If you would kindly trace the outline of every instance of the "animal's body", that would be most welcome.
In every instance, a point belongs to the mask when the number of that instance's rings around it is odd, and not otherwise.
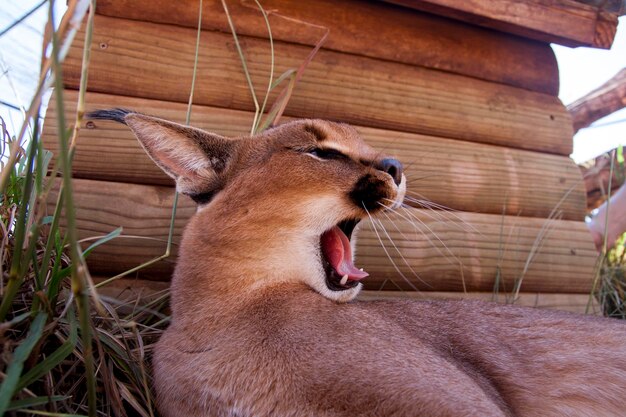
[[[371,150],[349,126],[320,121],[298,121],[275,128],[255,137],[228,139],[129,111],[97,111],[90,116],[127,123],[155,162],[176,179],[178,189],[198,201],[199,210],[186,227],[172,284],[172,322],[155,348],[154,377],[160,412],[167,416],[626,416],[626,325],[615,320],[477,302],[449,301],[400,301],[353,302],[367,274],[354,267],[349,240],[356,223],[371,214],[400,205],[404,195],[405,180],[400,163]]]

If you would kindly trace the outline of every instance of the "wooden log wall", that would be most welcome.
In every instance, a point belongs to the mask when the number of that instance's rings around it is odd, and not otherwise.
[[[407,171],[409,196],[423,200],[429,200],[456,210],[485,213],[547,217],[555,207],[567,220],[583,219],[585,213],[585,202],[580,197],[584,189],[579,169],[568,157],[490,145],[403,132],[394,132],[370,127],[356,126],[368,144],[400,158],[410,167]],[[130,130],[125,126],[113,122],[90,121],[83,124],[74,163],[74,176],[81,178],[173,186],[173,181],[149,159]],[[187,108],[185,104],[96,93],[87,93],[88,110],[116,107],[133,109],[184,124]],[[193,108],[191,125],[228,136],[238,136],[247,134],[254,115],[249,112],[197,105]],[[56,131],[56,120],[50,117],[44,132],[50,150],[56,154],[58,145],[53,139]],[[65,99],[68,120],[76,107],[77,93],[67,89]],[[57,107],[52,101],[50,111],[55,112]]]
[[[276,53],[276,74],[299,66],[322,35],[330,30],[328,40],[306,70],[286,109],[286,119],[302,117],[324,118],[353,123],[369,144],[400,157],[407,167],[409,196],[449,207],[452,211],[423,209],[417,201],[404,212],[379,218],[382,224],[363,223],[358,239],[357,263],[372,274],[367,283],[369,290],[420,290],[428,294],[472,293],[483,299],[495,288],[509,294],[521,282],[520,290],[527,301],[540,292],[580,302],[591,287],[596,250],[582,220],[585,212],[584,188],[579,171],[567,155],[571,152],[572,121],[558,97],[558,71],[549,45],[423,13],[407,11],[383,2],[349,1],[289,2],[285,0],[267,0]],[[185,119],[195,44],[196,1],[99,1],[95,24],[87,99],[87,109],[123,107],[181,122]],[[110,276],[164,253],[173,195],[172,182],[153,165],[125,126],[103,121],[88,121],[82,126],[74,166],[79,231],[82,238],[103,235],[122,225],[126,237],[115,239],[93,252],[88,261],[92,274]],[[219,0],[205,0],[199,67],[191,125],[235,137],[247,133],[253,117],[252,99]],[[245,2],[229,2],[256,90],[264,91],[269,75],[269,52],[264,23],[258,11]],[[84,35],[81,31],[65,62],[65,105],[69,114],[75,109]],[[147,280],[167,280],[176,259],[172,257],[134,275]],[[51,103],[44,128],[45,145],[56,152],[56,103]],[[175,242],[195,207],[184,197],[177,212]]]
[[[375,226],[366,222],[359,228],[355,263],[372,274],[365,282],[368,289],[418,289],[426,291],[489,291],[493,289],[496,276],[502,276],[502,290],[510,292],[517,277],[523,279],[522,289],[540,292],[572,292],[584,293],[590,290],[596,252],[589,240],[588,232],[583,222],[483,214],[466,212],[450,213],[418,209],[407,209],[381,218]],[[172,188],[166,187],[88,180],[75,180],[77,219],[81,239],[105,235],[122,225],[127,236],[97,248],[89,262],[90,268],[97,273],[116,274],[164,253],[173,202]],[[183,226],[194,212],[195,204],[185,197],[180,200],[174,237],[179,242]],[[141,277],[167,280],[172,272],[173,258],[140,272]],[[52,192],[48,203],[54,204],[57,196]]]
[[[311,62],[287,106],[286,115],[297,117],[316,117],[381,128],[433,135],[566,155],[572,152],[572,129],[569,114],[557,97],[471,78],[409,65],[323,50]],[[95,20],[93,37],[96,46],[91,55],[89,90],[98,92],[187,103],[192,75],[196,34],[194,29],[99,16]],[[194,98],[196,104],[242,110],[253,111],[254,105],[232,36],[216,32],[203,32]],[[248,37],[240,37],[254,86],[266,86],[269,78],[270,59],[267,40]],[[312,48],[276,41],[274,45],[276,56],[275,73],[280,74],[291,68],[297,68],[306,58]],[[65,62],[64,73],[67,88],[77,89],[80,81],[84,32],[80,32]]]
[[[407,13],[406,9],[373,1],[351,0],[318,0],[314,1],[266,0],[261,3],[268,13],[273,39],[314,47],[328,30],[329,34],[323,49],[446,71],[557,96],[559,83],[557,63],[553,53],[547,45],[502,33],[496,35],[493,31],[463,24],[450,19],[420,12]],[[197,1],[193,0],[166,1],[98,0],[98,12],[107,16],[196,28],[198,23]],[[248,2],[232,1],[227,4],[239,35],[267,39],[267,28],[260,23],[261,14],[257,7]],[[224,15],[221,0],[203,0],[202,29],[230,34],[230,29]],[[332,13],[319,13],[331,9]]]

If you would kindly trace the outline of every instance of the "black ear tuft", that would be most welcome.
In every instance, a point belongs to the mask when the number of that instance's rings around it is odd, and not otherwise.
[[[97,110],[87,113],[86,116],[87,119],[102,120],[110,120],[125,124],[125,117],[129,114],[136,112],[127,109],[117,108],[102,110]]]

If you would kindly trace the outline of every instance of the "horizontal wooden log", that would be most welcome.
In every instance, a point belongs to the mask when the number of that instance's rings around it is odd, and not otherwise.
[[[380,2],[349,0],[340,1],[324,0],[297,2],[286,0],[266,0],[261,3],[267,12],[273,39],[288,42],[314,46],[329,31],[322,48],[331,50],[442,70],[523,88],[557,96],[559,86],[558,69],[552,49],[545,43],[536,42],[417,11],[408,11],[404,8]],[[97,4],[97,12],[104,15],[158,23],[164,23],[196,28],[198,24],[198,0],[181,0],[174,2],[166,0],[100,0]],[[238,34],[263,38],[268,38],[267,27],[260,11],[252,2],[229,1],[227,4]],[[201,26],[205,30],[214,30],[231,33],[221,0],[204,0]]]
[[[570,116],[557,97],[433,70],[328,51],[319,51],[298,83],[286,109],[286,115],[298,117],[313,117],[344,121],[360,125],[427,134],[567,155],[571,152],[572,132]],[[181,102],[187,103],[192,76],[196,31],[186,28],[97,16],[95,22],[89,81],[89,89],[96,92]],[[255,110],[232,36],[217,32],[204,32],[193,101],[198,104],[243,110]],[[267,42],[259,39],[239,37],[254,84],[261,97],[268,82],[270,61]],[[305,60],[310,51],[309,47],[275,42],[276,61],[275,75],[298,66]],[[65,83],[70,88],[78,88],[82,63],[82,40],[85,35],[82,31],[77,37],[65,62]]]
[[[366,291],[359,293],[359,299],[364,300],[381,300],[388,299],[405,298],[421,300],[458,300],[462,299],[473,300],[478,300],[490,302],[543,309],[547,309],[567,311],[583,314],[592,314],[597,315],[601,314],[598,308],[596,301],[587,294],[547,293],[520,293],[517,298],[513,298],[510,294],[495,294],[492,292],[447,292],[425,291]],[[590,309],[586,308],[591,301]]]
[[[620,16],[626,14],[626,0],[574,0],[591,6],[596,7],[608,12],[615,13]]]
[[[392,299],[438,300],[447,299],[451,300],[460,299],[476,300],[536,308],[569,311],[583,314],[587,312],[587,305],[591,299],[588,294],[529,293],[520,293],[516,300],[501,294],[485,292],[474,292],[470,293],[456,292],[412,291],[378,291],[366,290],[359,293],[358,300],[362,301]],[[168,292],[169,282],[122,278],[107,283],[98,289],[98,293],[127,303],[132,307],[138,300],[144,302],[161,297]],[[593,298],[589,314],[598,314]],[[107,277],[93,277],[94,282],[99,283],[105,281]]]
[[[618,14],[593,5],[571,0],[477,0],[466,1],[445,0],[384,0],[392,3],[402,5],[410,8],[429,12],[513,34],[550,43],[556,43],[570,47],[585,46],[608,49],[611,47],[616,32]]]
[[[519,284],[522,291],[588,293],[591,289],[595,261],[597,256],[590,241],[590,235],[583,222],[564,221],[467,213],[443,214],[414,209],[411,214],[404,212],[402,217],[383,218],[375,229],[371,223],[362,226],[357,245],[357,263],[372,275],[368,282],[370,288],[393,290],[464,291],[492,291],[498,279],[500,291],[509,292]],[[381,250],[383,244],[388,250]]]
[[[568,110],[572,116],[574,128],[576,132],[581,129],[587,127],[596,121],[621,109],[626,107],[626,68],[624,68],[612,78],[599,87],[567,106]]]
[[[623,185],[626,177],[626,168],[617,161],[617,153],[610,153],[601,155],[595,158],[594,165],[583,165],[579,166],[584,179],[584,183],[587,195],[587,212],[596,208],[605,201],[609,193],[609,179],[611,184],[611,195]],[[613,169],[611,171],[611,157],[615,157]]]
[[[370,273],[365,285],[371,289],[419,289],[433,291],[492,291],[498,278],[501,292],[512,292],[516,280],[522,280],[521,292],[560,292],[585,293],[590,291],[596,253],[585,224],[581,222],[536,219],[523,217],[462,213],[449,214],[417,209],[407,209],[381,218],[375,228],[367,222],[359,228],[356,264]],[[173,193],[172,188],[85,180],[74,180],[78,227],[81,238],[103,235],[120,226],[124,226],[124,233],[143,238],[118,238],[96,249],[87,261],[94,274],[113,274],[126,270],[163,253],[170,218]],[[138,273],[138,277],[167,279],[172,269],[173,258]],[[179,208],[174,240],[179,242],[182,226],[194,210],[191,202],[184,197]],[[50,205],[55,201],[55,193],[50,194]]]
[[[585,217],[585,193],[579,170],[569,157],[512,149],[497,146],[370,128],[356,127],[369,144],[401,159],[407,168],[409,196],[458,210],[498,214],[502,213],[535,217],[547,217],[553,209],[563,213],[564,218],[578,220]],[[74,175],[81,178],[164,185],[172,185],[172,180],[150,160],[127,127],[113,122],[88,121],[82,127],[74,160]],[[86,95],[87,110],[118,107],[131,109],[183,123],[186,116],[186,105],[182,104],[92,93]],[[247,135],[253,117],[252,113],[194,105],[191,123],[196,126],[228,136]],[[58,154],[56,108],[55,102],[51,101],[46,118],[43,135],[45,147]],[[72,120],[78,93],[66,89],[65,100],[67,112],[66,120]]]

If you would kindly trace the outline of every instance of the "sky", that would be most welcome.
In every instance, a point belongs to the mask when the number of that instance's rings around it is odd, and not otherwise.
[[[589,48],[570,48],[552,44],[559,65],[560,79],[560,99],[567,105],[603,84],[626,66],[626,16],[622,16],[619,20],[617,35],[610,50],[604,50]],[[574,151],[571,157],[578,163],[588,160],[621,144],[626,144],[626,108],[625,108],[592,124],[589,128],[582,129],[574,136]]]
[[[0,38],[0,108],[0,116],[6,120],[10,131],[15,132],[19,130],[20,111],[9,107],[28,107],[39,71],[40,46],[42,42],[42,29],[47,16],[47,7],[43,7],[18,26]],[[602,50],[590,48],[569,48],[557,45],[552,46],[558,61],[560,74],[560,99],[567,105],[598,87],[611,78],[621,69],[626,67],[626,16],[620,18],[617,35],[611,50]],[[582,129],[574,138],[574,148],[573,159],[579,163],[588,160],[621,144],[626,144],[626,108],[596,122],[590,128]],[[0,1],[0,32],[41,0],[5,1]],[[58,1],[60,8],[64,2]]]
[[[41,47],[43,40],[43,30],[48,14],[48,6],[43,6],[16,27],[0,37],[0,116],[6,121],[8,131],[17,133],[21,127],[22,113],[13,107],[28,108],[34,92],[38,78],[41,52]],[[0,0],[0,33],[19,18],[39,4],[42,0],[28,0],[12,1]],[[64,9],[65,1],[57,1],[55,21],[59,19]]]

